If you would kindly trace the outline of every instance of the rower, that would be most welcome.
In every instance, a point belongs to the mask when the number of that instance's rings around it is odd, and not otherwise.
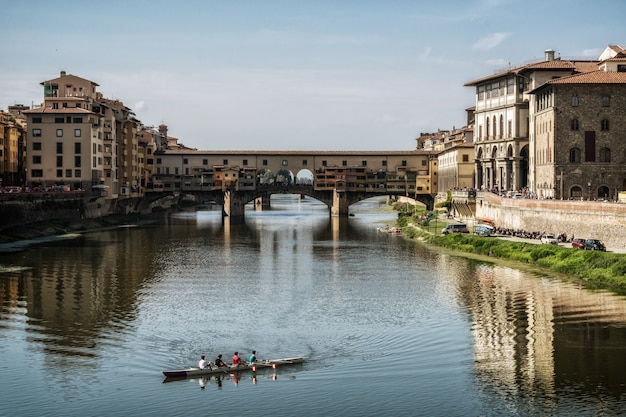
[[[227,367],[226,363],[223,362],[222,358],[222,354],[218,354],[218,355],[214,362],[214,365],[218,367]]]
[[[211,366],[207,362],[205,359],[205,355],[201,355],[201,359],[199,360],[198,367],[201,369],[211,369]]]
[[[257,362],[256,351],[254,350],[253,349],[249,358],[249,363],[255,363]]]
[[[239,356],[238,357],[238,352],[234,352],[234,354],[232,358],[232,366],[236,367],[240,365],[241,364],[241,360]]]

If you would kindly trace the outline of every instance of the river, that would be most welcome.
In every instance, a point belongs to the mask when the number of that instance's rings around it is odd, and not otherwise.
[[[626,415],[626,299],[606,292],[589,291],[546,275],[509,265],[480,261],[376,231],[376,227],[393,223],[395,213],[381,210],[385,202],[374,199],[355,205],[352,218],[330,218],[325,206],[311,199],[299,200],[293,196],[274,196],[271,211],[247,208],[245,225],[223,225],[220,210],[172,213],[153,225],[115,229],[60,239],[24,251],[0,254],[0,416],[186,416],[190,415],[225,416],[602,416]],[[212,361],[219,352],[229,359],[235,350],[245,357],[254,349],[260,359],[305,356],[305,364],[246,374],[167,381],[160,371],[195,365],[202,353]]]

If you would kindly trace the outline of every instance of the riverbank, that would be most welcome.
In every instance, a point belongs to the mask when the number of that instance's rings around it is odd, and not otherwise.
[[[471,234],[461,234],[437,235],[423,229],[416,225],[412,224],[403,227],[403,235],[408,238],[422,241],[429,244],[488,258],[493,258],[512,261],[558,273],[566,279],[577,282],[589,289],[605,289],[622,295],[626,294],[626,255],[619,253],[592,251],[587,251],[555,245],[545,245],[504,239],[500,239],[494,236],[484,237]]]
[[[136,214],[130,215],[114,215],[91,219],[54,220],[38,222],[6,228],[0,231],[0,252],[11,252],[22,250],[26,247],[59,239],[70,236],[125,226],[147,224],[154,222],[154,215],[141,216]]]

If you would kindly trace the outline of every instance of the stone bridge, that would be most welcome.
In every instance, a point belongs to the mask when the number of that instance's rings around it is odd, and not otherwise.
[[[270,198],[272,194],[297,194],[311,197],[327,205],[332,216],[348,216],[350,205],[366,199],[379,196],[406,196],[406,190],[387,190],[383,188],[375,188],[355,190],[347,190],[335,188],[328,190],[320,190],[308,185],[264,185],[252,190],[238,190],[234,189],[218,190],[182,190],[178,195],[179,201],[184,199],[189,195],[193,195],[198,199],[212,201],[223,206],[222,215],[233,223],[241,222],[245,216],[245,205],[252,201],[265,207],[270,207]],[[411,197],[424,204],[430,211],[434,208],[434,197],[428,194],[417,194]],[[151,193],[152,200],[163,198],[164,193]],[[165,193],[171,197],[171,193]]]

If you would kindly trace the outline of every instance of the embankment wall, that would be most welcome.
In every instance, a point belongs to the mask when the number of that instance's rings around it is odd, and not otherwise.
[[[626,204],[590,201],[569,201],[502,198],[492,193],[485,193],[479,192],[476,196],[476,217],[484,217],[492,219],[498,227],[530,231],[538,231],[557,234],[562,233],[567,233],[568,237],[591,238],[601,239],[607,247],[622,250],[626,250]]]

